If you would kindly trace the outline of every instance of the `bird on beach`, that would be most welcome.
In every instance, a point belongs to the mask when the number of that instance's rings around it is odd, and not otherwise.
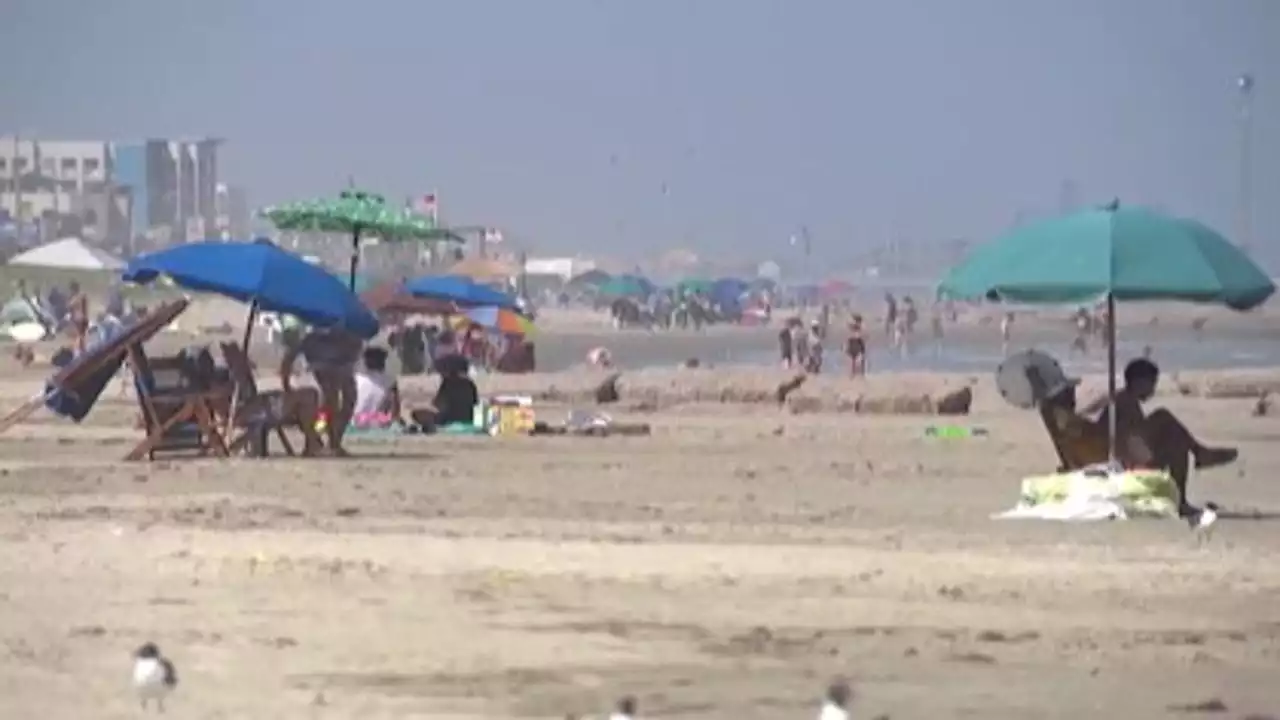
[[[848,705],[852,696],[852,691],[848,683],[842,680],[836,680],[828,686],[818,720],[848,720],[849,716]]]
[[[614,711],[609,715],[609,720],[636,720],[637,706],[637,701],[635,697],[629,695],[621,698],[617,701]]]
[[[164,699],[177,685],[176,670],[172,662],[162,656],[156,644],[148,641],[134,653],[133,683],[144,711],[148,709],[149,702],[154,700],[158,711],[164,713]]]
[[[1207,541],[1212,533],[1211,529],[1218,519],[1219,508],[1214,502],[1208,502],[1200,509],[1189,512],[1186,519],[1189,527],[1196,535],[1198,542],[1202,543]]]

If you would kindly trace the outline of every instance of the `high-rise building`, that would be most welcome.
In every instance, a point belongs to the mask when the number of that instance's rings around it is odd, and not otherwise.
[[[218,149],[223,141],[215,139],[180,140],[152,139],[137,143],[117,143],[113,145],[118,173],[115,181],[132,189],[134,209],[131,231],[135,237],[144,236],[158,242],[199,240],[212,233],[216,225],[216,190],[218,182]]]

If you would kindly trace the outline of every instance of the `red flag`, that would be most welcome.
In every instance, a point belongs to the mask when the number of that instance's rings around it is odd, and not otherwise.
[[[438,204],[436,192],[425,194],[419,198],[418,205],[418,211],[422,214],[432,219],[433,222],[438,221]]]

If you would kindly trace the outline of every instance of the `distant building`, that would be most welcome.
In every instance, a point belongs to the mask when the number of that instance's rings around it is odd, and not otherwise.
[[[81,235],[98,240],[106,239],[121,229],[125,220],[116,190],[110,182],[111,160],[108,143],[96,141],[51,141],[8,136],[0,138],[0,208],[17,231],[19,226],[37,228],[37,240],[49,240],[56,236]],[[32,240],[25,232],[17,232],[25,242]]]
[[[133,214],[130,228],[133,238],[141,237],[153,242],[183,242],[202,239],[214,233],[217,226],[218,149],[223,141],[210,138],[193,140],[150,139],[139,143],[113,143],[115,182],[130,188],[133,201]]]
[[[528,275],[542,275],[558,277],[562,281],[567,281],[574,277],[597,267],[595,261],[576,257],[540,258],[530,257],[525,259],[524,270]]]
[[[13,137],[0,138],[0,233],[9,224],[16,230],[32,226],[43,239],[74,234],[123,251],[140,250],[136,243],[153,244],[202,239],[217,226],[218,149],[223,141],[211,138],[188,140],[151,139],[137,143],[32,139]]]

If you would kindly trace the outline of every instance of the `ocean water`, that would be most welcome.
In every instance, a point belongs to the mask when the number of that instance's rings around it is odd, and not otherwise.
[[[1214,338],[1201,340],[1175,337],[1158,339],[1120,340],[1117,344],[1117,364],[1121,367],[1131,359],[1142,356],[1149,346],[1152,359],[1164,370],[1214,370],[1218,369],[1280,367],[1280,339],[1257,337]],[[922,339],[906,352],[899,352],[889,347],[872,345],[868,357],[868,372],[933,371],[937,372],[978,373],[994,372],[1007,353],[998,343],[949,340],[939,344]],[[1069,372],[1077,374],[1106,373],[1107,355],[1100,345],[1091,346],[1089,354],[1072,353],[1069,342],[1051,341],[1036,343],[1010,343],[1007,354],[1030,348],[1039,349],[1056,357]],[[754,353],[739,360],[753,364],[778,364],[777,352]],[[825,359],[829,372],[845,372],[844,356],[828,350]]]

